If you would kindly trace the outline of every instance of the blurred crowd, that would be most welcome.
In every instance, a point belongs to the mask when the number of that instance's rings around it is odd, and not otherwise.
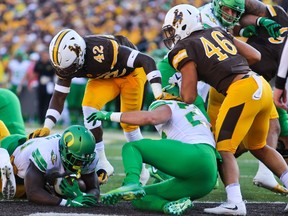
[[[48,51],[49,44],[53,36],[63,28],[72,28],[82,35],[95,34],[121,34],[128,37],[140,50],[149,54],[154,57],[156,62],[166,54],[167,50],[162,42],[161,28],[166,12],[173,6],[180,3],[188,3],[193,5],[199,7],[206,3],[210,2],[210,0],[138,0],[134,1],[126,0],[52,0],[48,1],[44,0],[5,0],[0,2],[0,87],[9,88],[19,96],[25,121],[39,121],[41,124],[43,120],[43,114],[46,110],[53,90],[53,84],[55,76],[53,69],[50,65]],[[264,3],[271,4],[279,4],[287,10],[287,0],[263,0]],[[85,80],[75,80],[75,85],[85,85]],[[69,117],[63,119],[64,123],[69,124]],[[69,104],[69,99],[66,107],[73,109]]]

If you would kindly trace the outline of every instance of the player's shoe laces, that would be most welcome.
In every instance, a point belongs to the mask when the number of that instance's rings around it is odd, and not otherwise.
[[[212,214],[223,215],[246,215],[246,206],[244,201],[243,201],[239,203],[232,203],[226,202],[217,207],[213,208],[206,208],[205,207],[204,212]]]
[[[9,199],[13,199],[15,195],[16,191],[16,184],[15,177],[13,172],[13,168],[11,164],[4,165],[6,166],[1,167],[1,172],[2,188],[2,192],[3,198],[9,200]]]
[[[273,178],[269,178],[267,174],[266,177],[260,175],[256,175],[253,180],[253,184],[257,186],[262,187],[276,193],[287,196],[288,194],[288,189],[284,187],[277,182],[273,176]]]
[[[114,169],[113,167],[108,160],[99,160],[99,161],[96,168],[97,171],[96,172],[98,176],[98,181],[100,185],[103,184],[107,183],[109,177],[113,175],[114,173]]]
[[[101,202],[108,205],[113,205],[120,201],[121,200],[128,201],[136,199],[139,199],[145,196],[146,194],[143,188],[138,184],[128,184],[130,185],[125,185],[109,192],[101,196]]]
[[[146,185],[150,177],[150,174],[148,169],[143,167],[140,175],[140,182],[142,185],[142,186]]]
[[[168,203],[164,205],[163,210],[165,214],[178,215],[180,215],[184,213],[188,208],[193,207],[193,204],[190,198],[183,198],[176,201],[168,202]]]

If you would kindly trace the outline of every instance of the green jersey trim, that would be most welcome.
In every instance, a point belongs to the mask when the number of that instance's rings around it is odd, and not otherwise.
[[[47,163],[42,156],[38,149],[36,149],[36,150],[32,152],[32,157],[33,157],[36,164],[40,170],[40,171],[45,172],[47,169]]]

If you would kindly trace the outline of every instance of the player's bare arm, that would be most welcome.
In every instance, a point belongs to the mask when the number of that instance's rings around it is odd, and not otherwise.
[[[100,196],[100,189],[98,181],[98,178],[95,172],[93,172],[89,174],[82,175],[81,178],[84,182],[86,187],[86,193],[92,194],[96,197],[97,201],[99,200]]]
[[[267,16],[267,14],[266,5],[260,1],[256,0],[246,0],[245,3],[245,14],[251,14],[256,16],[263,17]]]
[[[62,199],[56,196],[53,196],[47,192],[44,188],[45,184],[45,180],[44,173],[38,170],[36,166],[31,162],[30,163],[25,176],[24,181],[27,198],[30,201],[38,204],[51,205],[58,206]]]
[[[195,100],[197,96],[197,87],[198,77],[197,73],[196,64],[192,61],[190,61],[186,63],[180,70],[182,76],[181,91],[181,97],[182,97],[184,102],[190,104],[192,104]]]
[[[250,65],[251,65],[261,60],[261,53],[259,51],[248,44],[242,41],[235,38],[233,38],[234,45],[235,45],[239,53],[246,58],[249,64]]]

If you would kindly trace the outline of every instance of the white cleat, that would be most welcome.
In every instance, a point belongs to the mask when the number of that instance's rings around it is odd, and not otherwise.
[[[99,160],[97,165],[96,168],[96,172],[98,176],[98,180],[100,185],[103,184],[107,183],[108,179],[108,177],[112,176],[114,173],[114,169],[113,167],[108,160]]]
[[[271,178],[258,178],[260,177],[256,175],[253,180],[253,184],[257,186],[262,187],[276,193],[287,196],[288,194],[288,189],[284,187],[277,182],[273,176],[272,180]]]
[[[142,186],[146,185],[150,177],[150,174],[148,169],[143,166],[142,169],[140,176],[140,182],[142,185]]]
[[[204,212],[207,213],[219,215],[245,215],[247,214],[245,202],[243,200],[242,202],[235,204],[237,203],[230,203],[226,202],[217,207],[213,208],[206,208],[205,207]]]
[[[12,165],[10,164],[3,166],[2,168],[1,166],[1,171],[2,189],[2,194],[4,199],[9,200],[14,198],[16,191],[16,183],[14,174]]]

